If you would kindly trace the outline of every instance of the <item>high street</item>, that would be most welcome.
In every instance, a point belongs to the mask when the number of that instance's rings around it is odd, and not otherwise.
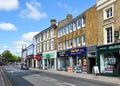
[[[13,86],[115,86],[115,84],[107,83],[104,82],[91,80],[74,77],[61,75],[60,74],[56,74],[48,72],[41,71],[31,70],[32,69],[28,70],[20,70],[20,68],[16,66],[12,66],[12,65],[10,66],[4,66],[3,69],[4,70],[12,85]]]

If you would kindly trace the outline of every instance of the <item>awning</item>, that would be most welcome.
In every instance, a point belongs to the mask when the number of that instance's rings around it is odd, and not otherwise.
[[[41,56],[37,55],[34,57],[36,60],[41,60],[43,58]]]

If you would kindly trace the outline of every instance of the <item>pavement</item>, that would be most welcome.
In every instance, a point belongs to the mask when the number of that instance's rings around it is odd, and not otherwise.
[[[82,73],[75,73],[73,72],[71,73],[64,71],[50,70],[43,70],[31,68],[32,70],[36,70],[39,71],[52,73],[57,74],[68,76],[80,78],[85,79],[91,80],[100,81],[104,83],[104,82],[107,83],[111,83],[117,85],[115,86],[120,86],[120,78],[118,77],[114,77],[104,76],[92,74]]]

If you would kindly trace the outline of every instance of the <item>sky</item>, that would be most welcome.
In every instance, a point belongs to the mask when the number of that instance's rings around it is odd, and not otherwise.
[[[67,14],[72,14],[73,18],[81,14],[88,9],[96,4],[96,0],[0,0],[0,54],[4,51],[6,50],[10,50],[11,53],[17,55],[21,56],[21,52],[22,46],[27,46],[31,44],[33,36],[39,32],[49,27],[50,25],[50,20],[52,19],[56,19],[57,21],[58,22],[64,19],[65,19]]]

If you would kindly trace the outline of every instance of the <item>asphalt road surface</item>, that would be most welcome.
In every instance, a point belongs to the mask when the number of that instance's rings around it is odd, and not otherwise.
[[[43,72],[32,70],[20,70],[20,68],[16,66],[12,66],[13,65],[9,66],[4,66],[3,69],[5,72],[12,85],[13,86],[116,86],[113,84],[102,82],[95,81],[84,79],[78,78],[67,76],[60,75],[56,74]]]

